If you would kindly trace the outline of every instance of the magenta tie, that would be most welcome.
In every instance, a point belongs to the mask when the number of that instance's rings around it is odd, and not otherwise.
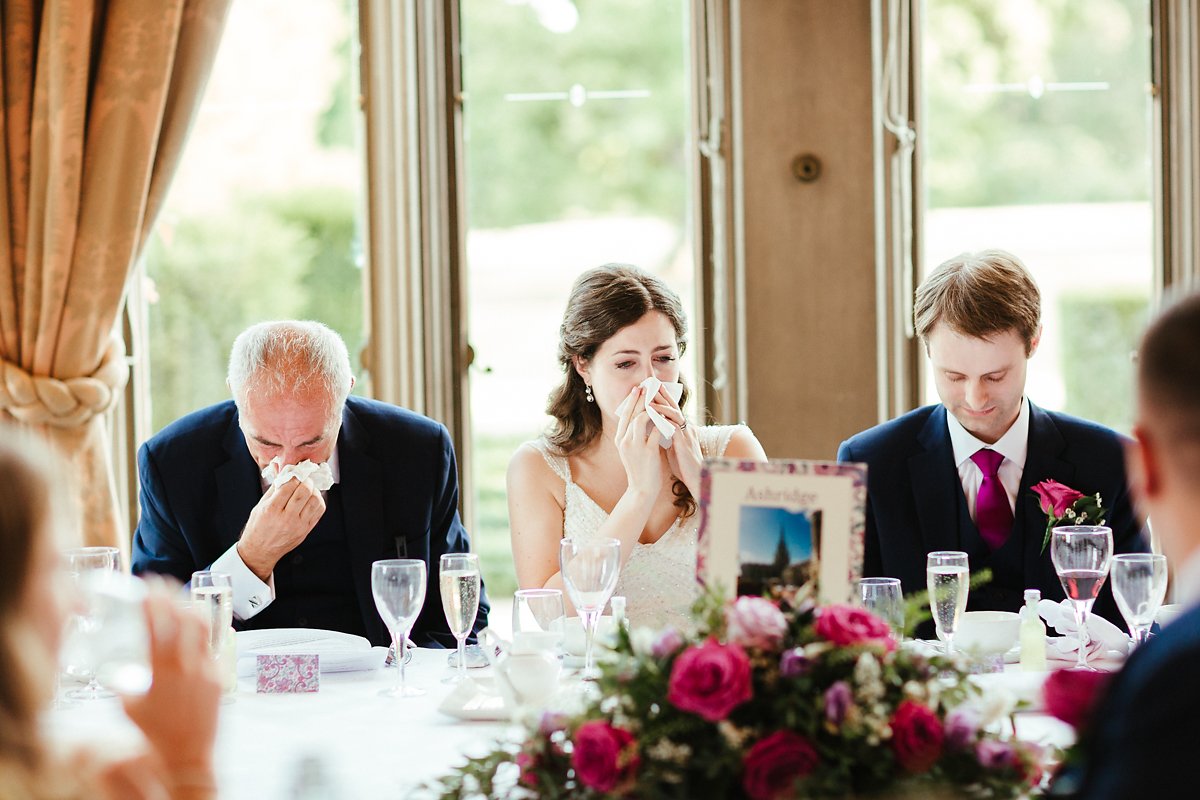
[[[1005,457],[998,452],[984,447],[972,455],[971,459],[982,471],[983,479],[976,497],[975,518],[978,530],[985,543],[993,552],[1003,545],[1010,534],[1013,522],[1013,515],[1005,489],[998,476],[998,469]]]

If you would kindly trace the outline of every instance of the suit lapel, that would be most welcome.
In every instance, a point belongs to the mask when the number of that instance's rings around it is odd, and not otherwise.
[[[250,513],[262,496],[260,473],[246,445],[235,414],[226,433],[223,445],[230,458],[215,470],[215,477],[217,493],[217,555],[231,547],[239,539]]]
[[[917,439],[924,449],[910,458],[908,464],[921,535],[926,551],[961,549],[957,518],[959,506],[957,494],[961,494],[961,485],[955,465],[944,405],[938,405],[931,413]]]
[[[368,632],[377,628],[382,629],[382,623],[375,609],[370,583],[371,566],[374,561],[385,557],[384,541],[383,474],[382,464],[370,454],[368,436],[348,403],[344,410],[338,445],[340,487],[343,503],[343,518],[352,574],[357,597]]]
[[[1056,578],[1047,553],[1042,553],[1042,544],[1047,520],[1031,487],[1045,479],[1053,479],[1074,488],[1075,467],[1060,456],[1065,448],[1065,441],[1050,415],[1030,402],[1030,421],[1027,454],[1016,502],[1016,535],[1023,535],[1025,570],[1026,577],[1045,573],[1052,584]],[[1038,584],[1027,581],[1030,586]]]

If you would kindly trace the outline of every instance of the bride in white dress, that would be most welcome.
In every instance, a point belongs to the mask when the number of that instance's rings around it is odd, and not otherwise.
[[[622,568],[615,594],[626,596],[629,621],[636,626],[687,625],[697,592],[695,573],[701,465],[705,457],[766,459],[763,448],[747,426],[701,426],[689,424],[681,408],[687,401],[686,389],[678,404],[663,389],[650,399],[650,405],[676,428],[669,448],[660,447],[660,434],[650,421],[641,384],[649,376],[665,382],[679,382],[679,359],[686,345],[686,321],[679,298],[657,278],[626,265],[607,265],[584,273],[574,285],[560,331],[559,358],[565,377],[551,395],[547,411],[556,420],[547,435],[519,447],[509,463],[507,484],[510,526],[517,577],[521,588],[563,587],[558,563],[559,543],[564,537],[611,537],[621,541]],[[626,398],[633,399],[618,417],[617,411]]]

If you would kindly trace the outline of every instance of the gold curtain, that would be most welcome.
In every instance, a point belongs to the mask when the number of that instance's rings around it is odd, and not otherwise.
[[[122,341],[114,332],[129,277],[161,205],[214,59],[230,0],[0,0],[0,414],[42,432],[72,464],[85,543],[127,546],[127,528],[121,524],[110,460],[107,412],[118,399],[128,373]]]

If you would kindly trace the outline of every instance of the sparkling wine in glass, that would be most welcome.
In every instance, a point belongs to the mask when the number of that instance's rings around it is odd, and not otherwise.
[[[1078,630],[1079,644],[1076,669],[1095,670],[1087,664],[1086,646],[1088,642],[1087,621],[1090,611],[1107,575],[1112,554],[1113,544],[1111,528],[1102,526],[1063,526],[1052,529],[1051,559],[1067,597],[1071,599]]]
[[[927,554],[927,586],[931,610],[938,634],[945,644],[945,656],[953,654],[953,639],[967,604],[969,588],[969,570],[967,553],[960,551],[937,551]]]
[[[597,538],[593,539],[563,539],[560,545],[560,568],[564,586],[571,601],[582,618],[585,632],[585,667],[583,676],[586,681],[597,677],[593,659],[593,642],[600,614],[615,588],[620,569],[620,541],[614,538]]]
[[[91,700],[112,697],[113,693],[103,688],[97,678],[95,665],[89,644],[99,624],[99,610],[96,606],[94,590],[115,576],[119,563],[119,549],[103,545],[70,549],[63,552],[63,563],[81,599],[80,611],[69,620],[68,663],[81,670],[88,679],[88,685],[65,692],[66,696],[73,699]]]
[[[1127,553],[1113,556],[1111,565],[1112,587],[1117,604],[1128,626],[1135,645],[1146,641],[1158,610],[1164,598],[1167,584],[1167,564],[1165,555],[1146,553]]]
[[[207,570],[193,572],[190,584],[190,596],[196,608],[209,625],[209,652],[214,661],[220,658],[233,621],[233,593],[231,576],[226,573]]]
[[[897,640],[902,636],[904,630],[905,612],[900,579],[888,577],[869,577],[859,580],[860,599],[864,608],[877,616],[888,624]]]
[[[371,578],[372,593],[378,610],[393,639],[398,667],[396,684],[393,688],[382,690],[381,695],[393,697],[408,697],[424,695],[424,689],[407,686],[405,682],[406,648],[407,638],[424,604],[427,578],[425,561],[417,559],[390,559],[373,562]]]
[[[468,553],[447,553],[440,556],[439,571],[439,585],[443,608],[450,632],[456,638],[458,667],[454,674],[444,679],[443,683],[458,683],[466,677],[465,641],[476,619],[478,611],[481,579],[477,555]]]
[[[515,591],[512,613],[513,647],[519,651],[533,650],[557,653],[563,644],[565,625],[565,610],[562,590],[548,588],[535,589],[523,589]]]

